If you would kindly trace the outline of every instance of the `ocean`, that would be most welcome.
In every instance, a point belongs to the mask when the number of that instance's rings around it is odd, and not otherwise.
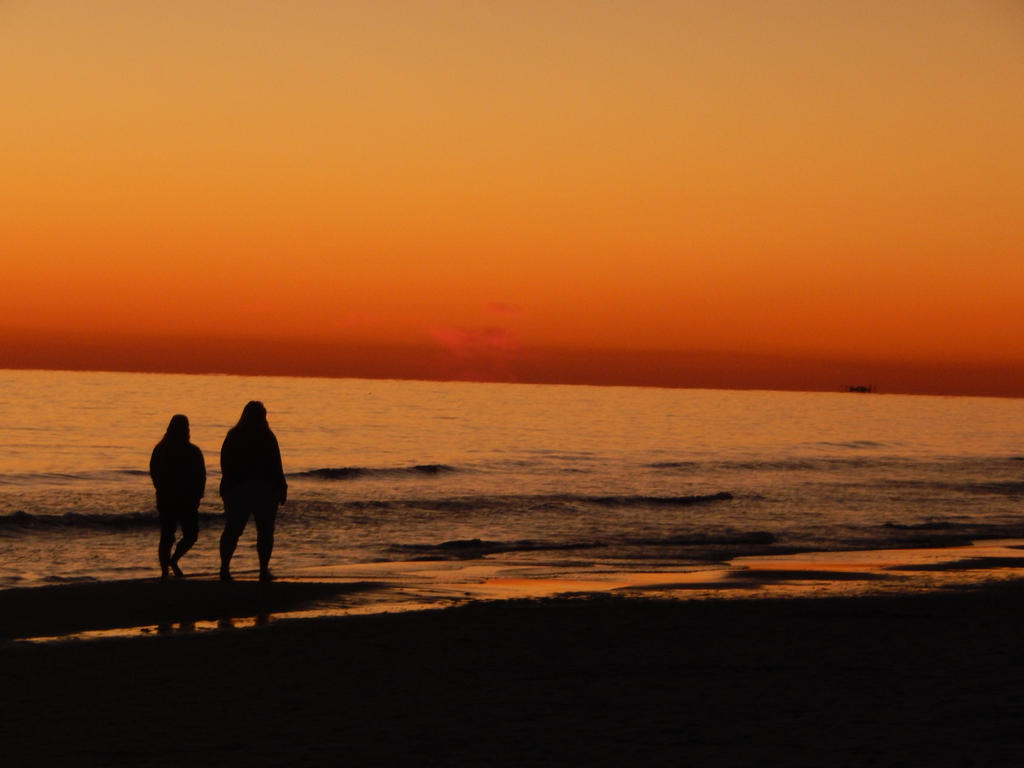
[[[222,509],[217,493],[219,445],[249,399],[263,400],[281,448],[290,489],[288,502],[279,512],[273,568],[280,577],[308,575],[325,566],[370,563],[383,570],[413,561],[485,561],[495,557],[549,571],[669,571],[750,555],[942,546],[979,540],[1024,538],[1024,400],[875,394],[696,390],[647,388],[0,370],[0,588],[157,576],[157,520],[147,461],[173,413],[185,413],[209,469],[198,544],[181,562],[187,573],[215,575]],[[251,523],[235,554],[234,571],[243,576],[256,567]]]

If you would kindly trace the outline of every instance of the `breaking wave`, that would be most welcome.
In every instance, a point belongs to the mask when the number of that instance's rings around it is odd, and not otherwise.
[[[355,467],[327,467],[293,473],[289,473],[289,477],[306,477],[324,480],[344,480],[372,476],[435,475],[457,471],[454,467],[444,464],[422,464],[408,467],[390,468]]]
[[[452,560],[475,559],[494,554],[507,554],[515,552],[561,552],[595,550],[615,550],[616,555],[622,556],[625,550],[633,550],[629,556],[642,558],[645,549],[653,556],[660,556],[665,549],[695,548],[706,551],[685,553],[688,557],[703,556],[721,557],[720,547],[730,547],[742,552],[745,548],[770,546],[776,543],[776,538],[772,533],[763,531],[748,532],[692,533],[660,538],[578,541],[553,541],[531,540],[496,541],[477,538],[451,540],[436,544],[395,544],[389,548],[391,552],[404,557],[422,560]]]
[[[684,507],[716,503],[734,499],[733,494],[726,492],[708,494],[680,496],[624,495],[616,496],[573,494],[486,496],[450,497],[435,499],[354,500],[344,502],[338,506],[354,509],[401,510],[412,509],[443,512],[484,511],[506,512],[512,510],[524,510],[535,511],[541,509],[557,510],[575,506],[592,506],[607,508],[657,507],[661,508]]]

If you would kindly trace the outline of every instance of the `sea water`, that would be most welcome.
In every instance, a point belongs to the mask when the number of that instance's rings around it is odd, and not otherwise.
[[[154,576],[158,527],[147,461],[173,413],[187,414],[194,442],[203,449],[209,473],[198,544],[181,563],[191,573],[215,574],[222,508],[218,493],[220,444],[248,400],[262,399],[280,444],[289,485],[289,500],[279,513],[273,566],[280,576],[301,575],[323,567],[358,563],[399,564],[412,560],[484,560],[498,556],[548,569],[651,571],[724,561],[735,556],[816,551],[938,546],[975,540],[1024,537],[1024,400],[886,395],[253,377],[0,370],[0,587]],[[255,565],[251,525],[232,563],[239,572]]]

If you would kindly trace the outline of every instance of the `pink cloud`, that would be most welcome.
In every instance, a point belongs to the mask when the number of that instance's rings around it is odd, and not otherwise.
[[[511,351],[519,348],[511,332],[507,328],[495,327],[473,328],[458,327],[450,328],[434,328],[429,331],[431,336],[448,350],[457,353],[468,354],[495,351]]]

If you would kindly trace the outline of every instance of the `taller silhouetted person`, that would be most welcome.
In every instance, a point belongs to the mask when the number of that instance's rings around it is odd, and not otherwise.
[[[198,508],[205,491],[206,475],[205,462],[201,450],[190,442],[190,428],[186,415],[177,414],[171,418],[164,436],[153,450],[150,462],[150,473],[156,492],[156,500],[161,529],[158,553],[162,579],[167,580],[169,567],[178,578],[184,575],[178,564],[181,557],[191,548],[198,538]],[[171,556],[171,547],[179,524],[183,534]]]
[[[250,401],[244,408],[239,421],[227,434],[222,447],[220,460],[222,475],[220,494],[224,502],[225,526],[220,542],[220,580],[231,581],[230,561],[250,515],[254,517],[257,528],[257,548],[261,581],[271,581],[273,577],[269,569],[269,563],[274,543],[274,528],[278,505],[286,502],[287,490],[278,441],[268,425],[265,406],[260,401]]]

